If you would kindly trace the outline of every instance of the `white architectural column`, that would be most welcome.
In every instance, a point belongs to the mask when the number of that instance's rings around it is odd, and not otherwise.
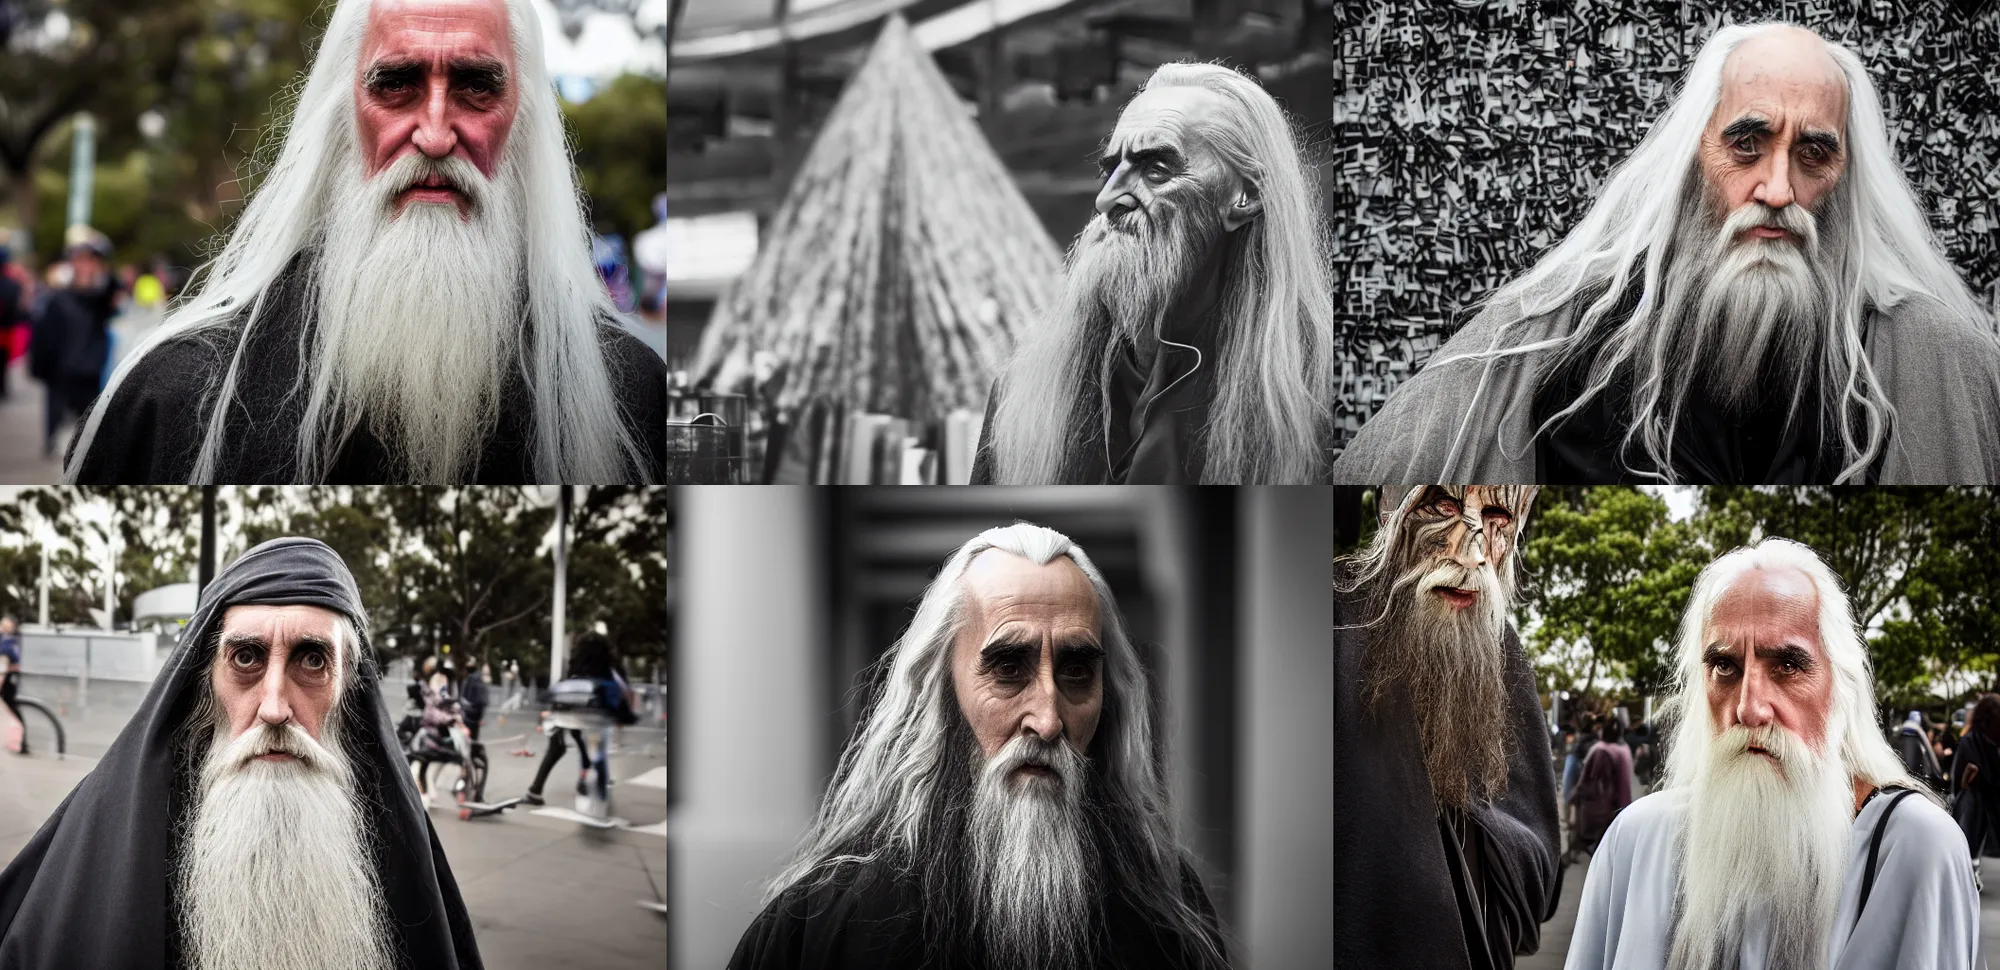
[[[1334,669],[1331,635],[1332,491],[1321,487],[1266,487],[1246,490],[1239,535],[1239,779],[1239,925],[1244,951],[1237,966],[1260,970],[1331,965],[1333,858],[1332,704]]]
[[[672,742],[676,745],[678,801],[669,824],[672,852],[670,967],[722,968],[758,909],[762,885],[784,861],[810,822],[829,771],[824,707],[827,612],[824,602],[823,500],[812,488],[684,487],[679,498],[679,605],[674,650],[679,665]]]

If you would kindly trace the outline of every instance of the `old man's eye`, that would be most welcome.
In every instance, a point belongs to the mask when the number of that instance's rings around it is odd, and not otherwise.
[[[309,651],[302,656],[301,662],[307,669],[316,671],[323,670],[327,665],[326,657],[320,651]]]
[[[261,655],[255,648],[245,646],[235,649],[230,656],[231,662],[236,665],[242,667],[254,666],[261,660]]]

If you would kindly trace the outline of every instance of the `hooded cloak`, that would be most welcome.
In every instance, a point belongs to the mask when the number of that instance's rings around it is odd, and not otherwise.
[[[210,651],[227,608],[241,604],[314,605],[347,615],[360,633],[356,681],[342,699],[346,745],[357,782],[366,793],[364,813],[397,967],[427,970],[478,970],[482,965],[464,904],[413,784],[381,695],[364,611],[352,575],[336,553],[319,540],[291,537],[263,542],[233,562],[203,591],[197,611],[145,698],[103,757],[0,875],[0,970],[147,970],[182,965],[172,890],[177,825],[188,808],[181,772],[180,737],[212,662]]]

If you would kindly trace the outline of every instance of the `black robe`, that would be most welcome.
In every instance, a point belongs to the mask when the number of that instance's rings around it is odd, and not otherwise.
[[[68,456],[83,462],[77,481],[86,484],[189,484],[213,406],[206,393],[211,379],[221,381],[242,338],[248,311],[236,323],[200,335],[179,337],[156,346],[122,379],[112,400],[96,405],[107,409],[87,455]],[[226,437],[214,480],[231,484],[294,483],[298,478],[292,446],[305,412],[305,393],[290,393],[300,369],[300,333],[308,327],[310,262],[302,256],[279,278],[266,302],[268,317],[252,330],[239,370],[237,394],[225,419]],[[600,324],[599,340],[623,422],[648,458],[653,482],[665,479],[666,378],[664,361],[634,335],[607,321]],[[533,468],[533,398],[520,366],[509,367],[495,425],[484,444],[470,480],[480,484],[541,483]],[[391,452],[363,420],[327,469],[327,484],[380,484],[401,481]],[[635,467],[627,471],[630,482],[642,479]]]
[[[841,868],[832,880],[811,886],[793,886],[772,901],[746,931],[727,966],[729,970],[980,970],[977,954],[961,952],[945,958],[943,966],[927,962],[925,900],[916,878],[893,875],[885,865]],[[1098,937],[1099,970],[1172,970],[1199,967],[1171,936],[1158,933],[1115,892],[1103,901]],[[1189,902],[1214,925],[1216,912],[1194,871],[1183,868],[1183,888]]]
[[[197,611],[142,703],[99,762],[0,874],[0,970],[156,970],[183,965],[170,896],[176,825],[186,810],[176,741],[212,663],[210,643],[228,606],[240,604],[310,604],[346,613],[368,637],[355,581],[335,552],[315,539],[283,538],[261,543],[231,564],[203,591]],[[363,648],[357,683],[343,699],[356,780],[367,794],[367,823],[374,837],[378,884],[384,896],[399,967],[409,970],[476,970],[482,966],[468,915],[414,785],[379,690],[376,664]]]
[[[1366,629],[1335,629],[1336,673],[1334,754],[1335,966],[1343,968],[1416,968],[1450,970],[1512,967],[1514,954],[1533,953],[1539,946],[1540,923],[1552,916],[1560,895],[1559,834],[1556,781],[1531,667],[1510,625],[1504,641],[1506,678],[1515,738],[1505,795],[1465,813],[1439,812],[1424,766],[1414,717],[1406,700],[1387,696],[1372,714],[1365,701]],[[1337,627],[1365,620],[1355,598],[1335,596]],[[1461,903],[1468,899],[1480,900],[1476,911]]]

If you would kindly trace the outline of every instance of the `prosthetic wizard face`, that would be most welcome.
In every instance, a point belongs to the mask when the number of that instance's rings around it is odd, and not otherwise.
[[[1765,241],[1801,246],[1800,227],[1781,224],[1790,207],[1814,213],[1843,176],[1847,157],[1843,149],[1848,102],[1845,78],[1818,36],[1801,28],[1770,31],[1748,39],[1732,52],[1724,67],[1719,101],[1700,142],[1699,162],[1718,224],[1753,205],[1761,207],[1747,210],[1765,216],[1737,232],[1732,241],[1747,245]]]
[[[1816,752],[1823,752],[1834,695],[1833,675],[1819,631],[1817,591],[1809,577],[1794,569],[1755,569],[1739,576],[1717,601],[1706,626],[1702,673],[1712,732],[1720,736],[1738,727],[1748,730],[1747,754],[1762,756],[1776,766],[1783,752],[1760,740],[1778,729],[1797,737]]]
[[[321,740],[329,712],[333,709],[340,692],[341,647],[353,651],[355,644],[339,644],[336,630],[338,615],[331,610],[309,605],[242,605],[230,607],[224,615],[221,638],[211,669],[211,685],[229,738],[235,738],[260,725],[295,724],[315,741]],[[258,760],[294,760],[295,754],[275,751],[258,755]]]
[[[1419,596],[1434,599],[1444,607],[1459,612],[1480,605],[1480,597],[1511,594],[1507,564],[1519,529],[1529,512],[1536,490],[1534,486],[1461,486],[1431,485],[1415,489],[1401,504],[1402,528],[1410,534],[1408,567],[1428,569],[1415,590]]]
[[[1082,570],[1065,555],[1042,565],[996,548],[979,554],[967,567],[963,581],[964,608],[968,615],[955,641],[952,659],[953,686],[960,706],[985,757],[991,760],[1011,741],[1028,734],[1048,743],[1064,740],[1078,754],[1086,753],[1096,730],[1103,703],[1101,623],[1096,593]],[[1013,771],[1016,776],[1053,776],[1048,766],[1025,764]]]
[[[355,80],[356,121],[366,177],[373,178],[402,157],[415,154],[434,160],[455,158],[468,162],[490,181],[495,175],[520,102],[504,0],[376,0],[370,14]],[[465,188],[454,184],[450,165],[417,174],[414,183],[396,195],[398,209],[414,204],[455,205],[464,213],[468,202]]]

